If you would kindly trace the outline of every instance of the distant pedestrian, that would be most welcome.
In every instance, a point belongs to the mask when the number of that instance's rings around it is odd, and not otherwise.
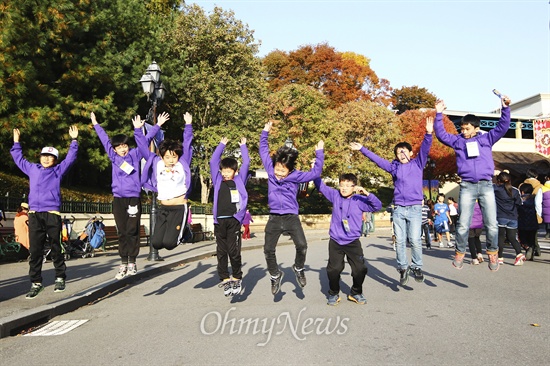
[[[225,296],[232,296],[240,294],[242,289],[242,266],[241,249],[242,245],[241,236],[241,226],[247,211],[248,195],[246,188],[250,160],[245,137],[241,138],[239,145],[241,154],[242,164],[239,170],[238,162],[234,157],[221,158],[228,142],[228,138],[223,137],[213,153],[210,162],[210,170],[214,193],[213,208],[214,232],[216,239],[217,271],[221,282],[219,286],[223,288]],[[231,264],[232,274],[230,277],[228,266],[228,258]]]
[[[545,225],[546,232],[545,237],[546,239],[550,239],[550,174],[545,176],[545,182],[542,189],[541,214],[542,212],[543,222]],[[540,255],[540,252],[538,253],[535,252],[535,256]]]
[[[345,265],[344,258],[350,265],[353,282],[347,299],[358,304],[366,304],[367,300],[364,296],[362,287],[367,271],[366,261],[359,239],[361,235],[361,212],[376,212],[383,206],[378,198],[361,187],[357,185],[357,177],[353,174],[347,173],[340,176],[338,190],[325,185],[320,178],[316,178],[314,182],[317,188],[332,204],[332,213],[329,231],[330,240],[328,246],[329,257],[327,265],[327,274],[329,281],[328,305],[334,306],[338,304],[340,300],[339,294],[340,290],[340,277]]]
[[[482,247],[480,237],[484,226],[483,223],[483,218],[481,209],[478,203],[476,201],[474,208],[471,222],[469,231],[468,242],[470,252],[472,259],[472,265],[478,265],[483,262]]]
[[[535,206],[535,197],[532,184],[525,183],[520,185],[521,191],[520,191],[523,204],[518,207],[518,237],[521,245],[527,248],[525,256],[527,261],[532,261],[536,250],[537,242],[536,238],[539,225],[537,218],[537,214]]]
[[[319,141],[315,148],[316,160],[310,172],[303,172],[295,168],[298,153],[296,149],[285,146],[279,148],[273,157],[270,154],[268,139],[269,133],[272,128],[272,122],[268,122],[261,133],[260,144],[260,156],[268,176],[268,202],[270,213],[265,229],[265,235],[264,252],[270,277],[272,294],[276,295],[280,290],[283,277],[283,273],[279,268],[276,256],[276,248],[279,237],[284,233],[288,233],[295,244],[296,254],[292,268],[296,276],[297,281],[300,287],[305,287],[306,283],[304,269],[307,251],[307,242],[298,214],[298,203],[297,199],[300,183],[305,183],[321,176],[324,157],[324,141]]]
[[[501,172],[497,178],[497,183],[494,187],[497,211],[498,233],[498,242],[499,246],[498,255],[498,259],[499,265],[503,264],[503,252],[505,239],[507,239],[513,247],[516,255],[514,263],[515,266],[523,265],[526,258],[522,253],[520,244],[517,240],[518,218],[518,207],[522,205],[521,196],[517,188],[511,186],[511,175],[505,172]]]
[[[455,246],[451,243],[450,232],[450,221],[449,206],[445,202],[445,195],[442,193],[440,193],[434,206],[434,229],[437,234],[439,243],[439,247],[442,248],[445,246],[443,242],[443,234],[445,234],[447,241],[447,247],[451,248]]]
[[[455,233],[456,235],[456,227],[458,219],[459,214],[458,211],[458,205],[456,201],[455,201],[453,197],[448,197],[447,199],[447,203],[449,207],[450,225],[450,231],[454,237]]]
[[[250,230],[250,224],[254,221],[248,209],[247,209],[244,217],[242,223],[244,228],[244,232],[242,238],[244,239],[242,240],[247,240],[251,239]]]
[[[66,267],[60,241],[62,224],[60,212],[61,202],[61,194],[60,187],[62,178],[76,160],[78,145],[77,141],[78,131],[77,126],[70,126],[68,135],[72,138],[66,158],[58,165],[59,151],[53,147],[45,147],[41,150],[40,163],[31,163],[24,158],[20,142],[20,132],[17,128],[13,130],[14,143],[10,152],[17,167],[29,177],[29,232],[30,253],[29,266],[29,273],[32,286],[26,297],[28,299],[34,299],[44,288],[42,281],[42,268],[44,247],[49,240],[51,244],[51,251],[52,259],[55,269],[55,281],[54,292],[65,292]]]
[[[362,235],[365,237],[369,237],[372,230],[372,212],[363,212],[362,215]]]
[[[425,204],[426,199],[423,199],[422,204],[423,202],[422,209],[422,230],[426,245],[426,249],[431,249],[431,240],[430,227],[432,223],[432,218],[433,218],[431,209],[430,208],[427,204]]]

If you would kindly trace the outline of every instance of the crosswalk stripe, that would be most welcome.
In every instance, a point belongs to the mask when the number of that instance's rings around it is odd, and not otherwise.
[[[50,322],[45,325],[26,334],[23,336],[48,336],[61,335],[67,333],[72,330],[87,322],[88,318],[83,320],[76,320],[54,321]]]

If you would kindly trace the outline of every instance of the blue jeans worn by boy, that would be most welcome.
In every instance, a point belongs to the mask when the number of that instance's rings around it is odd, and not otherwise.
[[[459,207],[460,214],[457,225],[456,238],[456,250],[460,253],[465,253],[468,240],[469,229],[476,200],[478,200],[482,212],[483,220],[486,230],[486,245],[488,254],[497,254],[498,250],[498,230],[496,214],[496,203],[492,181],[483,180],[476,183],[462,181],[460,184]]]
[[[422,228],[422,205],[413,205],[411,206],[396,206],[393,213],[393,223],[394,233],[396,237],[396,256],[399,269],[406,269],[408,266],[408,262],[406,250],[407,238],[411,246],[411,256],[412,268],[422,268],[423,263],[422,258],[421,227]]]

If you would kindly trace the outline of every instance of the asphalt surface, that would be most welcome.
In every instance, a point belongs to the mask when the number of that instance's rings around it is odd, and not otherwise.
[[[486,263],[474,267],[467,256],[464,268],[459,271],[451,267],[452,249],[438,248],[424,252],[425,283],[417,283],[411,278],[406,286],[400,286],[388,229],[380,229],[368,238],[361,238],[370,269],[363,288],[369,304],[359,306],[345,299],[351,282],[348,265],[342,275],[342,300],[337,307],[326,306],[326,266],[328,235],[325,230],[306,230],[309,246],[306,265],[308,284],[303,290],[297,285],[292,271],[293,247],[287,236],[280,239],[277,255],[285,276],[281,292],[272,297],[262,249],[263,234],[243,243],[244,290],[240,296],[225,298],[218,284],[213,242],[203,242],[182,246],[171,252],[164,252],[165,262],[146,262],[147,250],[138,259],[139,275],[119,281],[113,279],[118,265],[117,252],[99,253],[95,258],[69,260],[67,290],[60,294],[53,293],[53,269],[46,264],[46,289],[34,300],[23,299],[29,287],[26,263],[0,264],[2,300],[0,308],[2,326],[8,325],[7,319],[20,319],[24,329],[0,340],[0,363],[8,365],[139,364],[149,365],[218,364],[333,364],[496,365],[539,365],[548,363],[550,332],[550,250],[548,241],[542,239],[543,255],[520,267],[514,267],[511,247],[505,250],[505,264],[495,273],[488,271]],[[28,332],[33,314],[44,314],[44,307],[49,309],[49,320],[87,319],[88,322],[64,335],[48,337],[29,337],[19,335]]]

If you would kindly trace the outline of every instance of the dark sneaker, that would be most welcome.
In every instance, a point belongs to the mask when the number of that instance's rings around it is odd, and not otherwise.
[[[329,295],[328,298],[327,305],[332,306],[336,306],[340,302],[340,298],[338,294],[334,295]]]
[[[54,292],[61,292],[65,291],[65,280],[62,278],[56,278],[54,288]]]
[[[32,299],[38,295],[44,288],[42,284],[40,283],[33,283],[30,290],[29,291],[26,296],[26,299]]]
[[[273,295],[276,295],[280,290],[282,281],[284,274],[283,272],[279,272],[279,276],[275,278],[272,275],[271,278],[271,290]]]
[[[366,304],[367,302],[366,298],[361,294],[351,295],[350,293],[347,298],[348,300],[356,303],[362,305]]]
[[[466,253],[455,252],[455,257],[452,263],[453,266],[459,270],[463,268],[463,262],[465,254]]]
[[[419,267],[412,269],[413,274],[415,278],[415,281],[420,283],[424,282],[424,276],[422,271],[421,268],[417,268]]]
[[[497,254],[488,254],[489,261],[488,266],[491,271],[498,271],[499,267],[499,264]]]
[[[400,284],[401,286],[405,286],[408,282],[409,278],[409,268],[404,268],[406,269],[400,269],[398,270],[400,274]]]
[[[128,266],[126,275],[129,276],[137,274],[137,265],[134,263],[130,263]]]
[[[527,261],[533,261],[534,253],[534,249],[533,247],[529,247],[526,252],[525,256]]]
[[[232,287],[233,289],[232,281],[229,278],[225,279],[217,286],[224,289],[224,295],[227,297],[231,295],[232,293]]]
[[[295,265],[292,266],[292,267],[296,277],[298,283],[302,288],[306,286],[306,279],[303,268],[299,270],[297,269]]]
[[[238,295],[241,293],[242,287],[242,280],[240,279],[234,279],[232,283],[232,295]]]

